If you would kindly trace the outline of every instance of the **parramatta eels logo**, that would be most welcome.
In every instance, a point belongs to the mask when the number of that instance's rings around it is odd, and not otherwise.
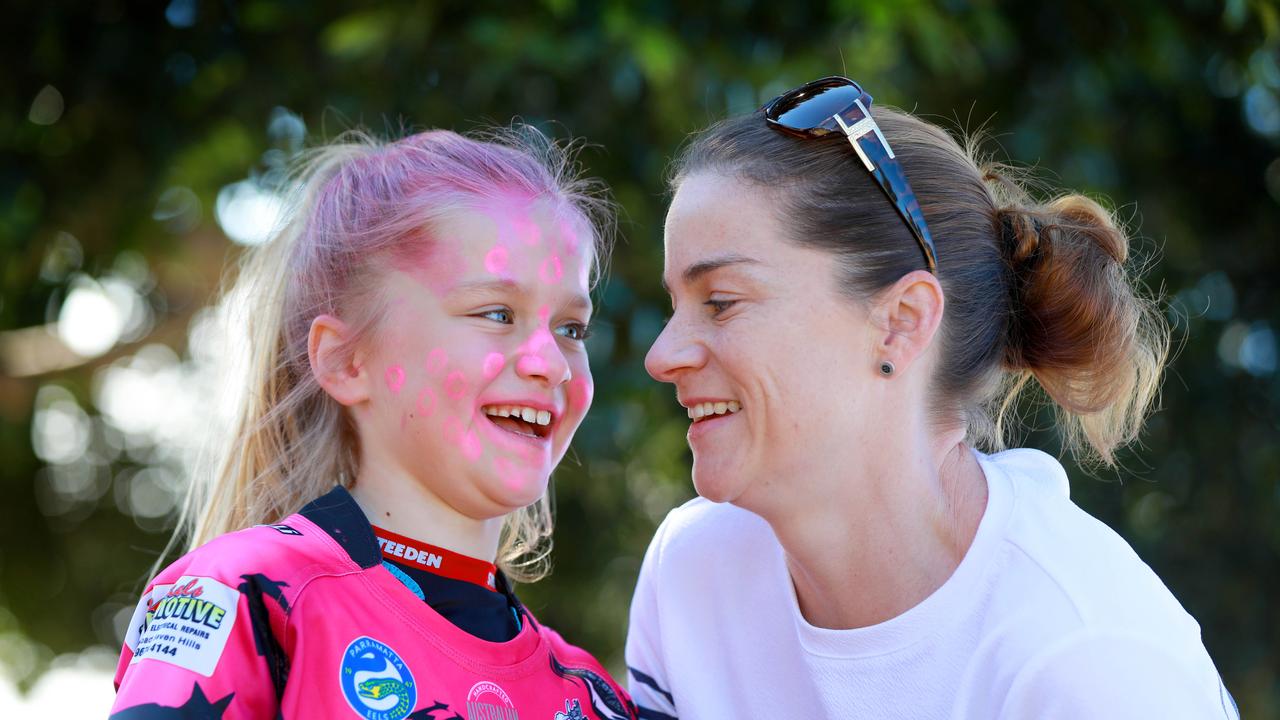
[[[382,642],[363,636],[352,641],[343,653],[340,669],[340,681],[344,695],[354,711],[366,720],[401,720],[410,714],[416,701],[417,689],[411,672],[395,651]]]

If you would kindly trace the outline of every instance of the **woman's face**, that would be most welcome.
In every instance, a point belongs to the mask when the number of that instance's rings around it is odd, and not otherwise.
[[[452,508],[475,519],[495,517],[538,500],[592,401],[593,386],[583,339],[591,313],[589,277],[594,255],[590,236],[547,204],[515,202],[453,212],[433,228],[433,240],[423,256],[386,275],[383,288],[388,307],[369,348],[368,370],[376,382],[361,428],[362,452],[415,479]]]
[[[868,406],[869,363],[873,362],[876,337],[863,309],[837,291],[833,256],[787,242],[769,190],[705,171],[688,178],[678,187],[666,220],[664,280],[675,312],[646,357],[646,368],[655,379],[675,385],[679,403],[690,411],[689,443],[694,454],[693,481],[700,496],[757,510],[786,499],[791,477],[829,466],[820,462],[863,446]]]

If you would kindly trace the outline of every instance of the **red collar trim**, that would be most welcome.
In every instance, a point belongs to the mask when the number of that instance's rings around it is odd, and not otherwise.
[[[494,564],[443,548],[418,541],[372,525],[383,559],[399,563],[441,576],[472,583],[496,592],[495,579],[497,569]]]

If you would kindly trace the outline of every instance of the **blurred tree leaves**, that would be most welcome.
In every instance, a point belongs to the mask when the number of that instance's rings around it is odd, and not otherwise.
[[[386,134],[423,126],[466,129],[519,116],[562,138],[579,135],[594,143],[581,155],[588,171],[608,180],[624,212],[612,277],[601,289],[599,332],[590,345],[598,382],[596,404],[557,480],[557,573],[522,593],[546,621],[618,667],[630,588],[647,540],[666,509],[691,495],[683,428],[671,391],[648,380],[641,361],[667,310],[659,286],[665,167],[688,134],[731,112],[747,112],[791,85],[842,71],[863,82],[877,98],[963,131],[987,129],[991,151],[1038,170],[1050,183],[1107,198],[1140,234],[1139,252],[1158,258],[1149,282],[1167,297],[1181,341],[1158,414],[1114,481],[1072,473],[1076,500],[1128,538],[1202,624],[1206,643],[1247,715],[1280,715],[1280,629],[1274,609],[1279,569],[1280,385],[1275,374],[1280,166],[1280,12],[1266,0],[1042,4],[960,0],[837,0],[811,4],[589,0],[514,4],[173,0],[165,6],[106,1],[82,7],[35,3],[10,11],[0,83],[0,328],[9,333],[54,321],[77,271],[97,278],[112,270],[124,250],[141,254],[155,285],[144,293],[157,318],[151,335],[77,367],[30,377],[0,376],[0,478],[8,498],[0,513],[0,634],[18,632],[56,653],[119,640],[115,625],[165,538],[161,525],[132,517],[128,490],[151,456],[146,448],[118,451],[96,469],[106,490],[71,514],[46,513],[38,501],[56,475],[32,454],[33,410],[38,387],[61,385],[95,416],[94,370],[158,341],[184,353],[188,327],[235,253],[215,221],[217,194],[229,183],[269,173],[287,144],[269,130],[272,118],[297,115],[315,140],[358,124]],[[109,446],[111,428],[96,420],[90,447]],[[23,674],[13,652],[0,651],[11,673]],[[1052,449],[1053,434],[1039,431],[1029,441]]]

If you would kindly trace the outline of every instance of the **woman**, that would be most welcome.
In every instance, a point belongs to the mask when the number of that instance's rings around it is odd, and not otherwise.
[[[627,658],[640,717],[1021,718],[1237,717],[1233,704],[1201,642],[1198,626],[1122,539],[1070,502],[1065,471],[1052,457],[1030,448],[984,455],[976,447],[997,447],[1018,390],[1037,384],[1057,406],[1064,435],[1074,448],[1111,465],[1115,450],[1136,436],[1157,386],[1167,351],[1167,330],[1126,271],[1128,239],[1102,206],[1077,194],[1038,204],[994,167],[980,165],[945,132],[907,113],[871,107],[871,97],[848,78],[827,78],[790,91],[757,113],[721,122],[698,137],[678,160],[666,229],[664,278],[675,312],[647,356],[649,374],[673,385],[689,416],[696,499],[669,514],[647,552],[633,603]]]
[[[211,484],[193,495],[183,525],[194,548],[152,580],[136,609],[116,675],[118,693],[112,718],[367,718],[371,720],[474,718],[632,718],[635,707],[593,658],[538,622],[518,600],[508,579],[534,580],[550,529],[546,485],[592,401],[592,382],[584,342],[591,311],[589,289],[605,245],[592,219],[601,205],[567,170],[566,158],[546,142],[483,141],[437,130],[383,143],[356,138],[317,150],[305,171],[302,203],[292,223],[244,268],[233,295],[250,307],[250,375],[237,431]]]

